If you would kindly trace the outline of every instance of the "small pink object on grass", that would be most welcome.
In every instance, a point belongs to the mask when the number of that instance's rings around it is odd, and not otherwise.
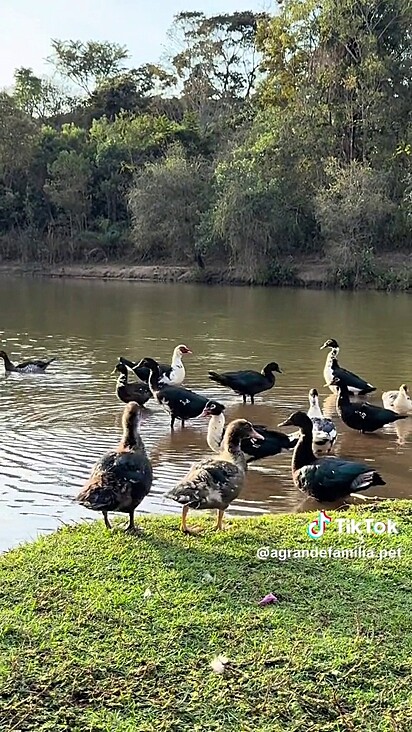
[[[266,605],[278,602],[278,598],[272,593],[269,593],[263,598],[258,602],[259,606],[266,606]]]

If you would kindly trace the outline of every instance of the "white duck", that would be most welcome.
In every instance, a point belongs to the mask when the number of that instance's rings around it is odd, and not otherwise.
[[[184,382],[185,376],[185,370],[182,358],[184,354],[192,354],[192,352],[185,344],[181,344],[175,347],[172,357],[171,365],[158,363],[159,371],[159,384],[163,386],[179,386]],[[140,361],[135,363],[121,356],[120,355],[118,362],[125,365],[134,372],[137,377],[142,381],[148,383],[150,375],[150,368],[140,365]]]
[[[392,410],[401,415],[405,415],[412,414],[412,401],[409,395],[407,384],[402,384],[398,390],[387,391],[382,394],[382,400],[384,408]]]
[[[320,407],[318,393],[316,389],[312,388],[308,395],[310,407],[307,413],[311,420],[313,425],[313,441],[312,443],[314,452],[330,452],[337,438],[337,431],[333,421],[324,416]]]

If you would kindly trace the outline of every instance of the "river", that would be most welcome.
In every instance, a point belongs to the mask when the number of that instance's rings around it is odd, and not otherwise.
[[[174,345],[184,342],[194,353],[186,358],[187,386],[227,404],[226,418],[243,417],[274,427],[294,409],[307,407],[307,391],[315,385],[328,416],[335,414],[334,398],[325,387],[322,372],[327,351],[318,350],[326,338],[336,338],[341,346],[340,363],[379,387],[370,400],[379,404],[382,390],[397,388],[411,377],[412,334],[409,328],[410,295],[369,292],[349,293],[343,292],[102,281],[0,278],[0,345],[14,361],[54,356],[57,360],[44,376],[5,375],[0,361],[0,552],[65,524],[94,519],[95,515],[72,502],[99,454],[118,442],[122,407],[114,395],[115,377],[110,374],[120,354],[136,359],[149,355],[169,363]],[[175,512],[179,509],[161,495],[183,476],[193,461],[207,454],[206,419],[197,419],[171,434],[168,417],[151,401],[141,432],[153,463],[155,479],[151,495],[142,504],[141,513]],[[349,430],[336,418],[339,433],[336,454],[365,460],[378,467],[388,485],[379,488],[379,496],[410,498],[412,494],[412,417],[369,437]],[[266,460],[250,469],[243,493],[228,514],[249,515],[271,512],[293,512],[312,507],[292,485],[289,454]],[[259,369],[273,359],[279,363],[284,373],[278,376],[275,388],[258,398],[254,406],[243,406],[239,397],[207,380],[207,370]]]

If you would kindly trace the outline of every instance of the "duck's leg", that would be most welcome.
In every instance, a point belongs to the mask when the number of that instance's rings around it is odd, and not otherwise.
[[[185,425],[185,420],[183,419],[182,418],[181,423],[182,429],[184,429]]]
[[[110,530],[112,527],[109,521],[108,516],[108,512],[106,511],[102,511],[106,528]]]
[[[251,404],[254,405],[254,397],[255,396],[251,395],[250,394]]]
[[[223,519],[225,510],[219,509],[218,508],[217,518],[217,522],[215,526],[215,530],[221,531],[225,529],[223,525]]]
[[[198,527],[191,527],[193,528],[188,527],[186,522],[189,509],[189,506],[185,505],[182,510],[181,525],[181,531],[186,534],[193,535],[197,535],[202,530]]]
[[[170,426],[172,431],[174,430],[175,418],[176,420],[175,416],[172,415],[171,417],[171,421]]]
[[[127,533],[133,534],[135,535],[139,535],[143,533],[143,530],[139,527],[135,525],[134,520],[134,509],[132,509],[129,513],[130,521],[129,519],[129,524],[125,531]]]
[[[243,404],[246,404],[247,403],[247,399],[245,394],[242,394]]]

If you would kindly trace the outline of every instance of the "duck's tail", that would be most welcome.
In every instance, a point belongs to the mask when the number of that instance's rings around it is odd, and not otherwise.
[[[386,483],[381,476],[377,471],[369,471],[359,475],[357,478],[355,478],[351,485],[351,490],[354,492],[361,491],[373,486],[380,485],[386,485]]]
[[[227,382],[226,378],[222,375],[218,374],[219,373],[212,371],[208,371],[209,379],[218,383],[224,386],[227,386]]]

